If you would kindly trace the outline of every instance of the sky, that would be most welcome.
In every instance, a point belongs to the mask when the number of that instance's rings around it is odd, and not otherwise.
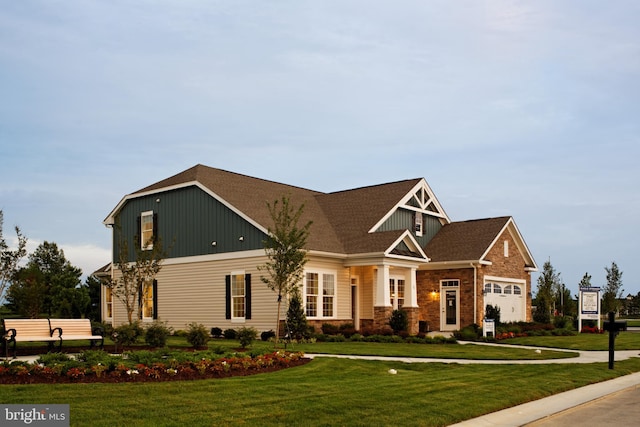
[[[512,215],[540,270],[548,260],[575,295],[584,273],[591,274],[594,287],[606,285],[606,270],[614,261],[622,272],[624,295],[640,293],[640,173],[636,163],[640,157],[640,9],[638,1],[414,1],[336,0],[320,1],[104,0],[4,0],[0,9],[0,209],[4,214],[4,238],[15,245],[15,225],[28,237],[30,253],[44,241],[57,243],[71,263],[89,274],[110,261],[111,231],[102,222],[125,195],[199,164],[320,191],[327,192],[424,177],[452,221]],[[532,274],[535,293],[538,273]]]

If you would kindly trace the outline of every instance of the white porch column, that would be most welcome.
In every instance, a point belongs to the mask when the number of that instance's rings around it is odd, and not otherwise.
[[[390,299],[389,278],[390,280],[389,266],[383,265],[379,265],[377,268],[377,273],[375,287],[375,296],[374,307],[391,307]]]
[[[404,307],[418,307],[417,298],[417,289],[416,274],[417,268],[411,267],[406,277],[406,283],[409,285],[405,287],[405,302]]]

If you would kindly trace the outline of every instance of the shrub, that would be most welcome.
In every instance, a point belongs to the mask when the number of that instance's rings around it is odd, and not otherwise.
[[[267,341],[272,338],[275,338],[275,332],[272,330],[268,330],[270,331],[263,331],[260,335],[262,341]]]
[[[156,320],[152,324],[148,326],[145,332],[145,342],[149,345],[155,347],[165,347],[168,336],[171,334],[171,328],[167,327],[165,323]]]
[[[389,321],[389,325],[395,333],[402,331],[406,331],[408,327],[408,317],[407,313],[403,310],[394,310],[391,315]]]
[[[501,314],[499,306],[495,306],[488,304],[490,305],[486,305],[485,310],[485,318],[488,319],[492,319],[494,320],[496,325],[500,324],[500,318]]]
[[[129,346],[136,343],[139,337],[143,335],[144,331],[141,326],[137,321],[131,324],[125,324],[117,327],[113,329],[112,337],[115,342],[124,346]]]
[[[226,329],[223,333],[224,338],[227,339],[236,339],[237,337],[237,331],[234,329],[228,328],[230,329]]]
[[[221,328],[217,327],[213,327],[212,329],[211,327],[211,336],[215,338],[217,338],[221,337],[223,332]]]
[[[323,323],[321,328],[324,335],[335,335],[339,333],[339,327],[333,324],[327,323]]]
[[[237,336],[240,342],[241,348],[246,348],[256,339],[258,332],[255,328],[251,327],[241,327],[237,332]]]
[[[465,341],[476,341],[479,337],[477,325],[470,325],[465,327],[458,331],[454,332],[454,335],[457,339]]]
[[[209,334],[204,325],[193,322],[188,325],[186,338],[189,343],[195,348],[201,347],[205,346],[209,339]]]

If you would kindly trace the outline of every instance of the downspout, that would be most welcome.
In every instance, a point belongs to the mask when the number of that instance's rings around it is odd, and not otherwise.
[[[474,291],[474,324],[477,324],[477,273],[477,269],[476,264],[472,263],[470,264],[474,271],[474,277],[473,281]]]

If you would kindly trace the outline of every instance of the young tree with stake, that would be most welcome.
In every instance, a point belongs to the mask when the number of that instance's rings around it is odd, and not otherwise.
[[[277,347],[279,338],[279,331],[282,297],[287,298],[300,283],[307,260],[305,247],[312,221],[308,222],[302,226],[298,225],[304,209],[304,204],[295,209],[291,204],[289,197],[283,196],[281,200],[276,200],[273,204],[266,203],[274,226],[268,228],[269,236],[263,243],[269,261],[258,268],[268,273],[260,279],[272,290],[277,293],[277,316],[275,343]]]

